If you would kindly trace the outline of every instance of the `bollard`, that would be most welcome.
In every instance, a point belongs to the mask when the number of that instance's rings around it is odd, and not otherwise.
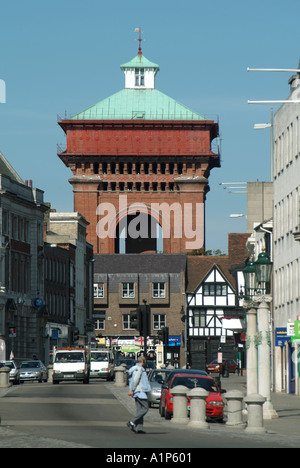
[[[195,388],[189,391],[187,395],[190,399],[190,420],[188,424],[189,427],[194,427],[204,429],[209,429],[209,425],[206,421],[206,400],[209,395],[209,392],[202,388]]]
[[[247,405],[248,415],[248,424],[244,432],[253,433],[266,433],[266,430],[263,425],[263,405],[266,400],[266,398],[258,394],[252,394],[247,396],[244,400]]]
[[[0,388],[8,388],[11,386],[9,380],[9,374],[11,369],[8,367],[3,367],[1,368],[0,369]]]
[[[48,382],[53,383],[53,365],[49,365],[47,366],[48,372]]]
[[[184,386],[180,385],[178,386],[177,386],[172,389],[173,401],[173,418],[171,422],[174,424],[187,424],[188,420],[187,413],[187,400],[186,396],[188,391],[188,388]]]
[[[126,372],[126,368],[123,367],[125,366],[120,366],[115,368],[115,383],[116,387],[125,387],[126,385],[124,375]]]
[[[226,392],[227,408],[227,420],[226,424],[227,426],[244,428],[246,425],[243,420],[243,416],[242,412],[243,408],[243,393],[237,390],[233,390],[227,393]]]
[[[127,386],[129,382],[129,378],[126,365],[127,364],[123,363],[122,362],[121,367],[123,367],[123,374],[124,382],[125,386]]]

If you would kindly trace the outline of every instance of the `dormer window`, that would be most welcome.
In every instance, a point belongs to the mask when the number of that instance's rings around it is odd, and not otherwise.
[[[144,86],[145,82],[144,77],[144,68],[136,68],[135,71],[135,86]]]

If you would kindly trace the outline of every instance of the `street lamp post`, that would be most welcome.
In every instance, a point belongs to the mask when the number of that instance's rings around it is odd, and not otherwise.
[[[252,341],[247,348],[247,390],[248,394],[257,392],[266,398],[263,408],[263,415],[264,419],[273,419],[278,417],[271,402],[271,340],[269,322],[270,304],[272,300],[269,287],[272,270],[272,263],[267,252],[261,252],[256,262],[249,261],[243,272],[245,280],[245,294],[247,313],[247,336]],[[258,348],[256,353],[254,347]],[[256,331],[256,340],[254,335]],[[248,356],[250,361],[248,364]]]
[[[246,359],[247,391],[247,395],[258,393],[258,383],[257,360],[257,316],[256,305],[253,301],[254,291],[255,293],[256,281],[254,261],[252,259],[248,261],[246,268],[243,271],[245,283],[244,305],[247,311],[246,351]]]

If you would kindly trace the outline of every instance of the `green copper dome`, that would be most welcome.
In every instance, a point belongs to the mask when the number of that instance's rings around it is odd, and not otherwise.
[[[160,67],[156,64],[151,62],[140,53],[130,61],[122,65],[121,68],[124,72],[125,76],[125,88],[109,97],[79,113],[70,118],[74,120],[205,120],[205,117],[195,112],[159,91],[155,89],[155,76]]]
[[[74,116],[70,119],[79,120],[131,120],[135,119],[152,120],[206,120],[203,116],[190,110],[190,109],[159,91],[155,89],[124,89],[109,97]]]

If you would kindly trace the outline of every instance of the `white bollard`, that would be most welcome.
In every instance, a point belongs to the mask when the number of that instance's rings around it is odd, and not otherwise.
[[[244,428],[246,425],[243,420],[243,416],[242,412],[243,408],[243,393],[237,390],[233,390],[227,393],[226,392],[227,408],[227,412],[228,418],[226,424],[227,426]]]
[[[120,366],[115,368],[115,383],[116,387],[124,387],[126,386],[125,379],[124,377],[126,372],[126,368],[124,366]]]
[[[3,367],[1,368],[0,369],[0,388],[7,388],[11,386],[9,380],[9,374],[11,369],[8,367]]]
[[[175,387],[171,390],[171,392],[173,396],[173,417],[171,422],[174,424],[187,424],[188,420],[187,411],[187,397],[186,397],[188,390],[188,388],[184,386],[180,385]]]
[[[53,383],[53,365],[49,365],[47,366],[48,374],[48,382]]]
[[[209,392],[202,388],[195,388],[189,391],[187,395],[190,399],[190,420],[187,426],[194,427],[204,429],[209,429],[209,425],[206,421],[206,400],[209,395]]]
[[[248,415],[248,424],[245,430],[245,432],[251,433],[258,434],[266,433],[266,429],[263,425],[263,405],[266,400],[266,398],[258,394],[247,395],[244,400],[247,405]]]

